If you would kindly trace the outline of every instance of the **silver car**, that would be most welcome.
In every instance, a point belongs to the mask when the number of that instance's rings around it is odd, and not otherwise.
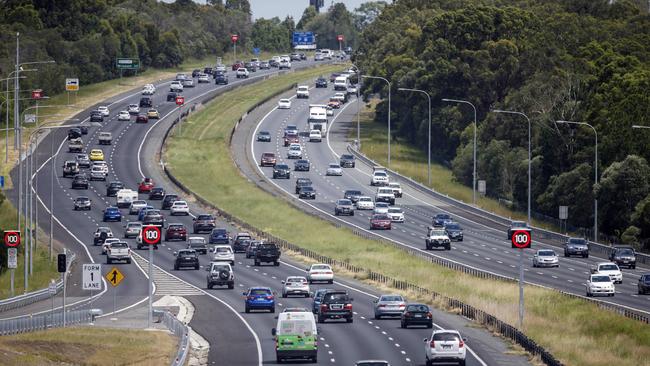
[[[533,267],[559,267],[559,259],[557,255],[553,250],[547,249],[540,249],[534,254],[533,259]]]
[[[326,175],[329,176],[342,176],[342,168],[341,168],[339,163],[330,163],[326,171]]]
[[[385,295],[381,295],[378,300],[374,300],[374,318],[379,319],[383,316],[401,316],[406,306],[406,300],[401,295],[393,294],[389,294]]]
[[[142,229],[142,223],[138,222],[129,222],[125,225],[124,238],[136,238],[139,236]]]
[[[142,200],[136,200],[132,202],[131,203],[129,209],[129,214],[131,215],[135,215],[139,213],[140,209],[145,208],[147,205],[146,201]]]
[[[289,295],[298,295],[306,297],[310,297],[310,288],[308,282],[306,278],[302,276],[290,276],[286,278],[286,280],[282,281],[283,286],[282,293],[282,297],[285,298]]]

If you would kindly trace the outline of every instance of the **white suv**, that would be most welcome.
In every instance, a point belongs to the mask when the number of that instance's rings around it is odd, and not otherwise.
[[[286,280],[282,281],[283,286],[282,293],[282,297],[285,298],[290,295],[298,295],[306,297],[310,297],[310,289],[308,281],[305,277],[301,276],[290,276],[286,278]]]
[[[233,251],[230,245],[217,245],[209,251],[213,253],[213,261],[218,262],[229,262],[233,267],[235,264],[235,256]]]
[[[296,94],[296,96],[298,99],[303,98],[309,98],[309,87],[307,86],[298,86]]]
[[[294,158],[297,159],[301,159],[302,157],[302,150],[301,145],[296,143],[292,143],[289,147],[287,154],[287,157],[290,159]]]
[[[387,173],[385,171],[381,170],[377,170],[373,172],[373,175],[371,179],[371,186],[374,186],[381,185],[381,186],[390,184],[389,183],[389,177]]]
[[[424,338],[425,348],[425,353],[426,365],[429,366],[437,361],[452,362],[457,362],[461,365],[465,366],[466,352],[466,347],[465,345],[466,339],[462,338],[459,332],[455,330],[434,330],[430,338]]]
[[[610,262],[601,262],[596,264],[591,267],[591,274],[608,275],[614,283],[623,283],[623,278],[622,273],[619,268],[617,264]]]
[[[173,92],[182,92],[184,88],[182,83],[179,81],[172,81],[170,85],[170,91]]]

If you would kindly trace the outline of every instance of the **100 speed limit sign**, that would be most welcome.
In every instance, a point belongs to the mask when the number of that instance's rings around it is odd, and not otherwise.
[[[147,226],[143,227],[142,232],[142,238],[143,242],[149,245],[157,245],[160,243],[161,239],[161,231],[159,227],[150,225],[151,226]]]
[[[522,249],[531,247],[532,238],[530,230],[517,230],[512,233],[511,241],[512,243],[512,248],[517,248]]]
[[[4,234],[4,242],[7,247],[16,247],[20,245],[21,239],[20,233],[21,232],[12,230],[13,231],[5,231]]]

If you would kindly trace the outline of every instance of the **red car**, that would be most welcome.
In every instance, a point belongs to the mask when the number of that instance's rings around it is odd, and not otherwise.
[[[187,241],[187,230],[183,224],[177,223],[169,224],[165,233],[165,241],[179,240],[183,241]]]
[[[139,114],[136,119],[136,123],[148,123],[149,119],[147,114]]]
[[[328,106],[335,109],[339,109],[341,106],[341,102],[337,99],[330,99],[329,103],[328,101]]]
[[[261,165],[262,167],[267,166],[273,166],[273,168],[276,164],[276,157],[274,153],[268,153],[268,152],[262,154],[260,166]]]
[[[244,65],[243,61],[236,61],[236,62],[232,64],[232,71],[236,71],[239,68],[243,68],[244,66]]]
[[[138,193],[147,193],[151,192],[151,191],[154,186],[154,182],[152,178],[144,178],[139,184],[138,189]]]
[[[286,147],[290,145],[292,143],[299,143],[299,139],[298,135],[285,135],[284,140],[284,146]]]
[[[383,214],[374,214],[370,219],[370,228],[371,230],[375,229],[379,229],[390,230],[391,228],[391,220],[387,215]]]

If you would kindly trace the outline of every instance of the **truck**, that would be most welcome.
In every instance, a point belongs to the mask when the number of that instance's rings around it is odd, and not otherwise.
[[[327,118],[327,105],[320,105],[314,104],[309,106],[309,113],[308,118],[309,130],[317,130],[321,131],[322,137],[326,137],[328,119]]]
[[[112,141],[112,136],[111,132],[100,132],[98,136],[98,141],[99,145],[111,145]]]
[[[279,266],[279,260],[281,252],[278,246],[274,243],[261,243],[257,248],[254,258],[254,262],[255,266],[259,266],[262,262],[269,263],[273,262],[274,266]]]
[[[79,173],[79,166],[77,162],[75,161],[66,161],[63,166],[63,177],[72,176],[74,176]]]
[[[339,76],[335,78],[334,83],[334,90],[339,91],[343,91],[347,92],[347,91],[350,86],[349,78],[346,76]]]
[[[111,243],[109,247],[106,252],[106,256],[107,264],[111,264],[115,261],[124,261],[128,264],[132,263],[131,262],[131,250],[126,242],[114,242],[116,243]]]
[[[69,140],[68,141],[68,148],[69,152],[74,153],[79,153],[83,151],[83,140],[80,138],[74,138]]]
[[[132,201],[138,200],[138,194],[137,192],[130,189],[122,189],[117,192],[116,198],[117,196],[117,207],[121,208],[125,208],[130,206]]]

